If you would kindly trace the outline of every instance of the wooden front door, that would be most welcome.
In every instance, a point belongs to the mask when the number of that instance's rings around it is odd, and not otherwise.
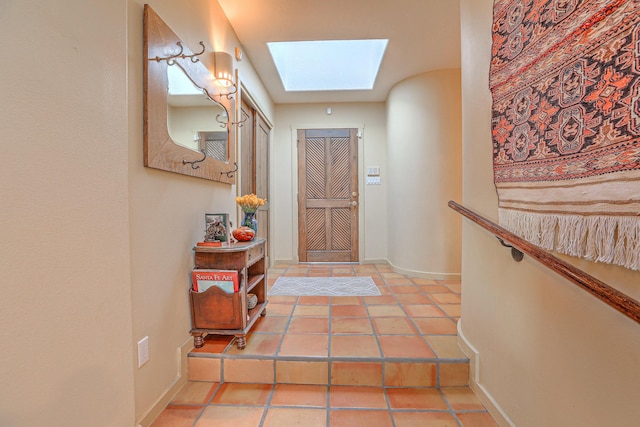
[[[358,262],[358,182],[357,129],[299,129],[298,134],[298,188],[299,262]]]

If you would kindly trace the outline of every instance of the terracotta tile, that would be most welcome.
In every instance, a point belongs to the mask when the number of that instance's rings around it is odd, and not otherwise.
[[[460,421],[463,427],[498,427],[498,425],[488,412],[472,412],[468,413],[457,413],[456,415]]]
[[[386,283],[394,293],[412,293],[419,292],[416,287],[413,283],[410,278],[406,276],[403,276],[398,278],[386,278],[385,281]],[[392,288],[398,287],[397,291]]]
[[[384,385],[388,387],[432,387],[437,385],[437,365],[434,363],[416,363],[384,362]]]
[[[410,284],[410,282],[407,278],[402,281],[396,280],[396,284],[391,283],[387,279],[387,284],[393,294],[418,294],[421,292],[417,286]]]
[[[367,312],[366,308],[362,305],[338,305],[336,306],[332,306],[331,311],[331,317],[367,317]]]
[[[449,290],[446,286],[442,285],[432,284],[428,284],[424,285],[419,285],[419,287],[422,291],[430,294],[431,293],[444,293],[449,292]]]
[[[312,270],[311,270],[307,273],[307,277],[326,277],[331,275],[330,270],[327,271],[323,270],[318,271]]]
[[[352,410],[332,410],[330,413],[330,427],[354,427],[358,426],[377,427],[393,427],[393,423],[389,411],[369,410],[364,411]]]
[[[308,384],[324,385],[328,384],[328,362],[324,361],[320,362],[296,361],[276,361],[276,383],[283,383]]]
[[[459,304],[440,304],[437,306],[449,316],[453,317],[457,317],[461,316],[461,305]]]
[[[395,427],[458,427],[458,423],[450,413],[446,412],[422,412],[403,411],[399,412],[392,412],[392,415],[395,422]]]
[[[393,272],[381,272],[381,275],[385,280],[390,279],[404,278],[405,276],[401,274]]]
[[[279,356],[317,356],[324,357],[328,356],[328,335],[318,334],[309,335],[297,334],[287,334],[284,337],[278,353]]]
[[[416,335],[412,336],[385,335],[387,336],[378,336],[384,357],[393,358],[432,358],[436,356],[424,341],[421,336]]]
[[[431,279],[424,278],[412,277],[411,280],[414,283],[418,285],[436,285],[437,283],[435,280]]]
[[[373,334],[371,323],[368,317],[359,318],[357,317],[340,317],[331,319],[331,334]]]
[[[204,340],[204,345],[200,348],[195,348],[190,351],[196,353],[214,353],[218,354],[223,353],[233,339],[233,336],[215,335],[207,335]]]
[[[339,305],[363,305],[363,298],[359,296],[333,296],[335,297],[331,297],[331,304],[332,306]]]
[[[326,426],[327,409],[293,408],[269,408],[262,426],[265,427],[284,427],[282,426],[293,427]]]
[[[467,386],[469,383],[469,363],[441,363],[439,367],[439,384],[441,387],[448,386]]]
[[[288,321],[288,317],[274,317],[266,316],[264,317],[259,317],[254,325],[251,330],[253,332],[280,333],[284,333],[286,329]]]
[[[273,384],[275,379],[275,360],[245,359],[225,359],[223,363],[224,365],[224,382],[247,383],[260,383]]]
[[[286,303],[272,303],[270,302],[266,308],[267,312],[267,316],[290,316],[294,308],[294,304]]]
[[[191,427],[197,417],[204,408],[204,406],[193,406],[169,405],[153,422],[149,427]]]
[[[439,304],[461,304],[461,296],[451,293],[433,293],[428,296],[435,302]]]
[[[365,304],[372,305],[382,305],[397,304],[397,302],[396,298],[392,295],[382,295],[378,296],[371,296],[363,297]]]
[[[210,382],[200,382],[188,381],[180,390],[175,397],[171,400],[171,404],[183,405],[184,404],[204,404],[208,403],[219,384]]]
[[[299,316],[322,317],[329,317],[329,306],[327,305],[316,306],[310,305],[306,306],[302,305],[296,305],[293,312],[293,316]]]
[[[269,304],[295,304],[297,301],[298,297],[296,296],[290,296],[278,295],[274,296],[270,295],[268,297]]]
[[[341,275],[353,275],[355,274],[352,268],[350,267],[332,267],[332,272],[334,276]]]
[[[329,305],[330,300],[330,296],[300,296],[298,299],[298,304],[301,305]]]
[[[410,317],[446,317],[445,313],[439,308],[435,305],[405,305],[403,306],[406,311]]]
[[[271,406],[293,406],[316,407],[325,408],[327,404],[328,387],[323,385],[280,384],[276,384],[274,390],[270,403]]]
[[[413,318],[413,322],[417,325],[421,333],[426,335],[447,334],[457,335],[457,328],[455,323],[451,319],[444,317],[439,318]]]
[[[375,329],[378,334],[383,334],[388,335],[397,334],[406,335],[417,334],[417,331],[408,318],[400,317],[396,317],[384,318],[380,317],[378,318],[373,318],[372,322]]]
[[[214,358],[192,357],[187,357],[188,375],[189,381],[198,381],[219,382],[221,378],[220,376],[221,368],[221,359]]]
[[[332,357],[380,357],[380,353],[376,339],[373,335],[331,335],[331,350],[330,352]]]
[[[412,305],[421,304],[431,304],[434,302],[426,296],[422,294],[414,293],[407,293],[405,294],[396,294],[395,297],[398,302],[402,304],[409,304],[407,305],[414,304]]]
[[[382,362],[347,362],[335,361],[331,363],[331,376],[330,385],[374,386],[382,386]]]
[[[484,406],[480,401],[472,390],[468,387],[442,387],[441,390],[449,404],[454,411],[473,410],[478,410],[482,411],[486,410]]]
[[[304,317],[293,317],[290,322],[286,333],[307,333],[311,334],[315,333],[326,334],[329,332],[329,319],[325,317],[324,318]]]
[[[392,409],[411,409],[434,410],[449,410],[447,404],[437,388],[386,388],[389,404]]]
[[[372,279],[377,286],[380,286],[385,285],[385,282],[383,278],[378,274],[379,275],[372,276],[371,275]]]
[[[345,386],[330,386],[329,404],[331,408],[388,408],[383,388],[379,387]]]
[[[224,383],[215,395],[211,402],[213,404],[240,405],[265,405],[273,387],[273,384],[252,384],[230,383]]]
[[[370,273],[377,274],[377,270],[375,266],[376,265],[369,264],[367,265],[355,265],[354,264],[353,269],[360,274],[369,275],[365,273]]]
[[[427,335],[425,338],[431,346],[439,358],[458,359],[467,359],[466,355],[462,351],[458,343],[458,339],[457,335]]]
[[[455,293],[460,294],[462,289],[461,290],[462,286],[458,284],[449,284],[445,286],[451,290],[451,291]]]
[[[397,305],[369,305],[367,308],[370,317],[406,317],[406,313]]]
[[[194,427],[239,427],[238,420],[242,420],[242,426],[250,427],[259,426],[264,411],[264,407],[238,406],[208,406],[205,410]]]
[[[251,333],[246,336],[246,345],[244,349],[240,350],[234,345],[229,348],[226,353],[228,355],[253,355],[270,356],[275,355],[279,344],[282,338],[282,334]]]

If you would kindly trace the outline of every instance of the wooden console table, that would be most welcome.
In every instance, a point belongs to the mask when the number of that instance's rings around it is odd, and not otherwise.
[[[213,269],[238,271],[239,283],[239,292],[227,293],[214,286],[203,292],[195,292],[191,288],[190,293],[192,324],[191,334],[194,338],[194,346],[199,349],[204,343],[203,339],[205,334],[232,335],[236,336],[236,344],[238,349],[244,349],[246,344],[246,335],[259,317],[266,315],[267,295],[267,276],[265,254],[265,238],[257,238],[249,242],[239,242],[220,247],[204,247],[196,246],[194,258],[195,269]],[[256,294],[258,302],[253,309],[248,310],[248,293]]]

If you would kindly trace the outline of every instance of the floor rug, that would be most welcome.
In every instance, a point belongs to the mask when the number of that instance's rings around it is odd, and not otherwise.
[[[269,295],[294,296],[376,296],[381,294],[371,277],[279,277],[269,292]]]

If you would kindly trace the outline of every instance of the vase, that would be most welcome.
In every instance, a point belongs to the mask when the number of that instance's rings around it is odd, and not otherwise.
[[[244,217],[241,224],[242,226],[246,226],[252,229],[257,233],[258,223],[257,219],[255,218],[256,212],[252,212],[244,211]]]

